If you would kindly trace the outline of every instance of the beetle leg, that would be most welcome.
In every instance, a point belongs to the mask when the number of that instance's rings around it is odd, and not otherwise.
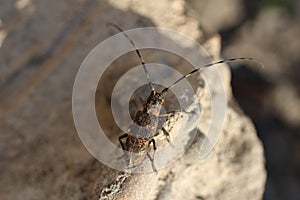
[[[153,144],[153,148],[155,152],[157,148],[156,147],[155,139],[151,139],[150,143],[149,141],[149,147],[151,143]]]
[[[159,119],[161,117],[169,117],[173,116],[177,113],[182,112],[179,110],[174,110],[176,111],[172,111],[168,113],[160,115],[158,115]]]
[[[151,162],[153,170],[157,173],[157,171],[154,164],[154,158],[155,152],[157,148],[156,147],[155,139],[151,139],[151,140],[148,145],[149,147],[151,144],[152,143],[154,151],[153,154],[152,159],[149,153],[147,153],[147,155],[149,159]]]
[[[168,142],[169,144],[170,142],[170,135],[168,131],[163,127],[162,126],[162,130]]]
[[[129,137],[128,136],[128,134],[126,133],[124,134],[119,137],[119,141],[123,150],[125,150],[125,147],[123,141],[122,143],[122,139]]]
[[[166,138],[166,139],[171,146],[173,147],[175,146],[171,143],[170,139],[170,135],[168,131],[163,127],[162,126],[162,130]]]
[[[151,164],[153,169],[157,174],[157,170],[154,164],[154,156],[152,159],[149,153],[147,153],[147,156],[151,162]]]

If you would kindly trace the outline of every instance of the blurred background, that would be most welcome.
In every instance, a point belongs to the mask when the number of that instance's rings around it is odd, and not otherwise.
[[[108,31],[102,21],[113,21],[122,25],[126,24],[125,29],[132,28],[137,25],[142,26],[156,25],[156,23],[136,13],[129,7],[126,12],[121,11],[122,2],[118,8],[106,1],[73,0],[75,1],[0,0],[0,160],[0,199],[40,199],[46,196],[50,199],[90,199],[86,194],[94,196],[95,188],[90,186],[101,174],[97,169],[97,164],[83,147],[74,128],[70,102],[74,78],[81,62],[94,46],[114,33]],[[186,0],[185,6],[190,10],[190,14],[199,21],[200,27],[206,37],[220,32],[222,38],[222,54],[223,58],[236,57],[253,57],[264,64],[264,69],[249,65],[232,65],[232,83],[234,95],[244,111],[253,121],[264,146],[266,160],[267,180],[264,196],[265,200],[300,199],[300,75],[300,39],[300,0]],[[156,14],[154,9],[149,15]]]
[[[243,110],[253,121],[264,146],[267,172],[267,182],[263,199],[271,200],[278,199],[300,199],[300,91],[300,28],[299,24],[300,18],[300,1],[294,0],[227,0],[223,1],[213,0],[190,0],[189,2],[206,32],[219,32],[222,36],[222,57],[250,56],[257,59],[265,65],[264,70],[251,66],[232,66],[232,79],[233,93]]]

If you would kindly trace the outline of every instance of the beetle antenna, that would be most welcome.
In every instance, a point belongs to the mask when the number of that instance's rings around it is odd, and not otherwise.
[[[235,62],[233,61],[249,60],[254,61],[258,63],[264,68],[264,65],[260,62],[252,58],[240,57],[236,58],[231,58],[225,59],[215,62],[205,65],[195,69],[192,71],[183,76],[174,82],[168,87],[162,90],[161,95],[162,96],[163,96],[173,87],[179,82],[185,78],[186,78],[197,72],[205,69],[206,68],[216,65],[224,63]]]
[[[139,50],[137,49],[135,44],[126,33],[127,32],[125,32],[117,25],[113,23],[107,23],[107,26],[112,26],[122,33],[129,41],[134,48],[139,58],[140,62],[142,65],[144,71],[146,75],[147,80],[150,88],[152,91],[155,91],[155,89],[150,79],[150,76],[147,69],[143,58]]]

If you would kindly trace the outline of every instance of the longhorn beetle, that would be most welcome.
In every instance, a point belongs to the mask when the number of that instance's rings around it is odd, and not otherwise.
[[[184,75],[169,86],[159,91],[156,90],[153,83],[151,82],[149,74],[146,67],[145,62],[139,50],[137,49],[135,44],[125,32],[117,25],[112,23],[106,24],[115,28],[119,31],[126,37],[133,47],[137,55],[142,66],[148,82],[151,92],[146,101],[143,105],[143,109],[137,111],[134,117],[133,122],[134,122],[129,128],[129,132],[121,135],[119,139],[120,144],[124,152],[134,153],[141,156],[147,156],[151,162],[153,170],[157,172],[154,163],[154,155],[157,148],[156,146],[155,137],[158,133],[159,130],[162,130],[169,143],[169,134],[167,130],[163,127],[159,125],[159,118],[161,114],[161,109],[163,104],[165,100],[165,96],[173,86],[175,86],[177,83],[195,73],[205,68],[219,64],[226,63],[239,60],[248,60],[257,61],[252,58],[242,57],[225,59],[215,62],[199,67]],[[133,165],[132,157],[130,157],[127,164],[132,166],[128,167],[134,167],[138,165]],[[151,144],[154,150],[152,158],[149,153],[151,150]]]

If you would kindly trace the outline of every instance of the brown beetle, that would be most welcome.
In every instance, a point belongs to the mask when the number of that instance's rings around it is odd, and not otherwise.
[[[154,85],[151,83],[149,74],[146,67],[144,60],[140,52],[136,47],[134,43],[124,31],[120,27],[115,24],[109,23],[108,25],[112,26],[119,30],[129,41],[134,48],[139,58],[141,64],[146,75],[151,92],[147,100],[143,105],[143,109],[138,111],[137,112],[134,117],[133,123],[130,127],[128,133],[123,134],[119,137],[119,141],[123,150],[124,150],[127,163],[129,168],[138,166],[145,160],[146,156],[150,159],[152,166],[153,170],[157,172],[154,163],[154,154],[157,148],[156,146],[155,137],[161,129],[169,142],[169,134],[167,130],[161,125],[164,123],[160,123],[161,109],[163,104],[165,100],[165,96],[172,87],[182,80],[199,71],[204,68],[219,64],[240,60],[252,60],[257,62],[255,59],[242,57],[238,58],[233,58],[225,59],[202,66],[193,70],[180,78],[170,85],[169,87],[165,88],[160,92],[156,91]],[[150,155],[151,147],[154,151],[152,158]],[[166,121],[166,118],[162,119]]]

